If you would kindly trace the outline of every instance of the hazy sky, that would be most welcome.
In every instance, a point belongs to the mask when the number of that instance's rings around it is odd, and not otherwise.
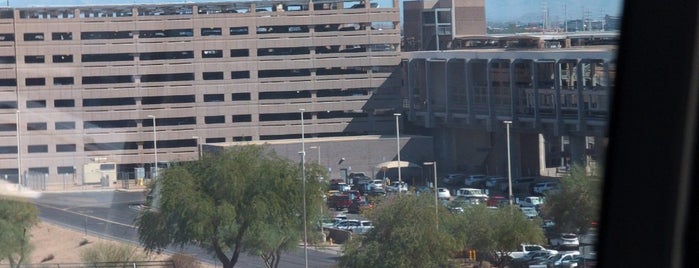
[[[489,21],[510,21],[514,20],[535,21],[540,21],[542,17],[544,1],[549,10],[549,17],[551,21],[560,21],[566,18],[570,19],[577,18],[581,18],[585,13],[587,17],[594,19],[600,18],[606,14],[613,15],[621,15],[621,10],[622,0],[511,0],[485,0],[486,6],[486,19]],[[58,6],[91,5],[130,4],[138,3],[147,4],[161,3],[206,2],[215,2],[215,0],[101,0],[4,0],[0,0],[1,5],[5,5],[9,2],[9,6],[16,7],[39,6]],[[372,0],[378,2],[382,6],[386,6],[393,1],[389,0]]]

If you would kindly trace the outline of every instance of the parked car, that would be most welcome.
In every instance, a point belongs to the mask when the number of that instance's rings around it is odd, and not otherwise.
[[[447,199],[447,200],[451,199],[451,195],[448,189],[446,188],[438,188],[438,198],[441,199]]]
[[[537,211],[539,210],[541,205],[543,205],[544,201],[545,200],[541,197],[535,196],[527,196],[519,201],[518,205],[521,207],[532,207],[536,209]]]
[[[484,186],[485,181],[486,177],[485,175],[471,175],[467,177],[466,177],[464,181],[464,185],[469,186],[476,187],[480,187]]]
[[[348,231],[353,233],[362,234],[366,233],[369,229],[373,228],[373,224],[371,221],[367,220],[347,219],[349,220],[346,220],[342,221],[335,226],[335,228],[342,230]]]
[[[407,192],[408,190],[408,185],[407,183],[403,181],[399,182],[397,181],[393,181],[395,182],[391,182],[391,185],[387,187],[387,191],[390,192]]]
[[[580,254],[578,251],[571,251],[569,252],[560,252],[557,254],[539,262],[535,263],[529,263],[532,265],[544,265],[547,267],[559,267],[563,265],[564,263],[568,263],[573,262],[577,260]]]
[[[507,183],[508,181],[508,179],[504,177],[491,177],[485,180],[485,187],[489,188],[493,188],[503,183]]]
[[[543,182],[535,183],[533,186],[532,192],[536,194],[542,195],[551,190],[558,188],[558,182],[555,182],[551,181],[549,182]]]
[[[370,186],[373,189],[384,189],[384,182],[381,180],[372,180]]]
[[[503,196],[492,196],[488,198],[486,202],[486,205],[490,207],[498,207],[509,204],[509,199]]]
[[[532,207],[520,207],[520,209],[527,219],[533,219],[538,216],[538,212]]]
[[[461,184],[466,176],[465,174],[455,173],[453,174],[449,174],[445,177],[443,179],[443,183],[447,185],[456,185]]]
[[[558,253],[557,251],[543,250],[536,251],[532,251],[525,254],[524,256],[517,258],[511,260],[509,266],[513,268],[516,268],[520,267],[524,268],[528,268],[530,263],[535,262],[540,262],[552,256],[554,256]]]
[[[550,239],[549,238],[549,243],[553,248],[566,249],[577,249],[579,246],[579,240],[577,235],[573,233],[562,233],[557,236]]]

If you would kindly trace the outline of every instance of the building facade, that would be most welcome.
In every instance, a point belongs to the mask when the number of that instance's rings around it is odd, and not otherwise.
[[[396,69],[400,62],[400,23],[398,1],[394,0],[391,6],[364,5],[364,1],[325,0],[281,0],[184,4],[91,6],[0,9],[0,176],[16,181],[18,174],[37,175],[50,182],[66,174],[82,174],[84,165],[94,162],[116,163],[116,170],[133,178],[133,170],[141,166],[148,170],[155,162],[197,159],[199,144],[206,143],[292,139],[301,137],[301,108],[304,112],[306,137],[326,137],[394,133],[394,112],[400,107],[399,96],[401,81]]]
[[[486,33],[485,4],[485,0],[426,0],[422,1],[407,1],[403,2],[404,44],[405,51],[428,50],[440,50],[449,49],[453,47],[452,43],[455,38],[471,36],[484,36]]]

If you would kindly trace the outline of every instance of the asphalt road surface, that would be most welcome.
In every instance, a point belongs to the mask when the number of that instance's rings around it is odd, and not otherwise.
[[[105,237],[130,243],[138,244],[138,237],[137,230],[134,225],[134,220],[139,212],[137,205],[145,200],[143,192],[95,191],[88,192],[44,193],[36,200],[40,213],[41,220],[66,227],[93,235]],[[336,255],[308,249],[309,267],[334,267],[337,263]],[[190,246],[183,249],[176,247],[170,247],[165,251],[172,253],[183,251],[188,254],[195,255],[200,261],[211,264],[220,264],[213,256],[202,249],[194,246]],[[304,259],[303,248],[284,254],[281,258],[280,267],[304,267]],[[265,267],[263,261],[257,256],[252,256],[242,253],[236,265],[240,267]]]

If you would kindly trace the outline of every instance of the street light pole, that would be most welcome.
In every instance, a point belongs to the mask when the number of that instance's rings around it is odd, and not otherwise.
[[[302,149],[300,153],[302,154],[302,184],[303,206],[303,217],[304,239],[304,259],[305,267],[308,268],[308,260],[307,239],[307,220],[306,197],[306,181],[305,162],[305,158],[306,154],[305,149],[305,140],[304,117],[304,113],[305,109],[300,109],[301,117],[301,135]]]
[[[402,185],[401,166],[400,142],[399,123],[399,117],[402,115],[399,113],[394,113],[396,124],[396,144],[397,150],[398,170],[398,179],[399,185]],[[399,193],[400,195],[400,190]]]
[[[508,183],[509,205],[513,205],[512,181],[511,174],[511,161],[510,140],[510,125],[513,121],[503,121],[506,125],[507,145],[507,159],[508,179]]]
[[[153,131],[154,153],[154,161],[155,159],[154,168],[155,168],[154,173],[154,179],[157,179],[158,173],[158,161],[157,142],[156,122],[156,117],[153,115],[148,115],[148,117],[152,119],[153,129],[152,133]]]
[[[438,162],[435,161],[431,162],[424,162],[423,165],[432,165],[433,167],[434,185],[433,190],[434,188],[435,206],[435,217],[436,227],[438,231],[439,220],[438,222],[438,195],[437,174],[437,163]]]
[[[20,134],[20,110],[18,110],[20,109],[16,110],[16,132],[17,154],[18,176],[18,189],[21,190],[22,182],[22,174],[21,159],[21,155]]]

